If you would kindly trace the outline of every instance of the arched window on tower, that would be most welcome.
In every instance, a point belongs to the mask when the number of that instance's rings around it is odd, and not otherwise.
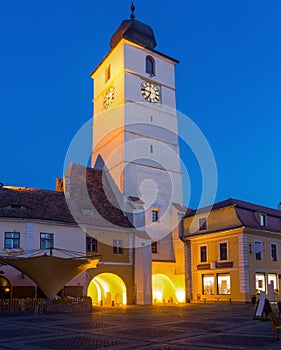
[[[150,76],[154,76],[155,74],[155,63],[154,59],[150,56],[147,56],[146,59],[146,73],[152,75]]]
[[[111,66],[112,65],[108,64],[105,69],[105,82],[106,82],[110,79],[111,75]]]

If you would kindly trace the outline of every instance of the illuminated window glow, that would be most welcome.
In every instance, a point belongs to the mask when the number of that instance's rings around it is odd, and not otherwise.
[[[203,289],[202,294],[206,295],[210,295],[214,294],[214,276],[212,275],[202,275],[202,285]]]
[[[217,294],[230,294],[231,290],[230,278],[230,274],[218,274],[217,277],[217,288],[218,286]]]
[[[258,294],[263,291],[265,291],[265,274],[263,273],[256,273],[256,291]]]

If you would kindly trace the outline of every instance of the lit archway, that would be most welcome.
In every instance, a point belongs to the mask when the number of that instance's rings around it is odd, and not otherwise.
[[[0,298],[8,298],[10,297],[11,287],[10,283],[8,279],[2,276],[0,276]]]
[[[169,277],[163,274],[156,274],[152,276],[152,285],[153,299],[154,303],[183,303],[185,300],[185,293],[184,288],[177,288]]]
[[[92,303],[99,305],[127,305],[127,292],[126,287],[124,281],[120,277],[115,274],[111,273],[102,273],[92,279],[88,287],[88,291],[87,295],[92,298]]]

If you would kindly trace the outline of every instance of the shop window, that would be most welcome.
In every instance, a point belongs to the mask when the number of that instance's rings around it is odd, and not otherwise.
[[[226,242],[222,242],[220,243],[219,244],[219,260],[222,261],[228,260],[228,243]]]
[[[5,232],[4,248],[7,249],[19,249],[20,247],[20,233],[18,232]]]
[[[218,274],[217,277],[217,294],[224,295],[230,294],[231,288],[230,278],[230,274]]]
[[[278,260],[277,244],[276,243],[271,243],[270,247],[271,253],[271,260],[274,261],[278,261]]]
[[[150,56],[147,56],[146,59],[146,73],[152,76],[156,75],[155,74],[155,63],[154,59]]]
[[[199,231],[202,231],[207,229],[207,218],[205,217],[203,218],[199,218],[198,225],[199,223]]]
[[[88,236],[86,238],[86,251],[89,252],[97,252],[97,240],[95,238]]]
[[[207,262],[207,247],[205,244],[204,246],[200,246],[200,262],[203,263],[203,262]]]
[[[206,295],[210,295],[214,294],[214,276],[212,275],[202,275],[202,288],[203,286],[202,294]]]
[[[123,241],[121,240],[113,240],[113,253],[116,254],[123,254]]]
[[[153,254],[157,254],[158,252],[158,242],[156,241],[154,242],[152,242],[151,245],[151,251]]]
[[[256,293],[258,294],[263,291],[265,291],[265,274],[263,273],[256,273],[255,277],[256,281]]]
[[[273,284],[274,292],[277,293],[278,291],[278,283],[277,274],[271,273],[269,273],[267,277],[268,277],[268,285]]]
[[[54,234],[52,233],[40,233],[40,249],[47,249],[54,248]]]

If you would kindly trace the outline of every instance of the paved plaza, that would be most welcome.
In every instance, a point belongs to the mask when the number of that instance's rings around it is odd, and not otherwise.
[[[35,315],[27,312],[15,313],[0,313],[0,349],[7,350],[17,349],[28,350],[48,349],[53,350],[79,350],[108,349],[121,350],[125,349],[166,350],[197,349],[206,350],[211,349],[215,350],[240,349],[281,350],[281,338],[272,342],[270,321],[253,320],[255,306],[250,304],[245,305],[239,304],[188,304],[184,306],[130,306],[126,307],[98,308],[89,314],[43,314]],[[277,314],[277,307],[273,304],[273,309]]]

